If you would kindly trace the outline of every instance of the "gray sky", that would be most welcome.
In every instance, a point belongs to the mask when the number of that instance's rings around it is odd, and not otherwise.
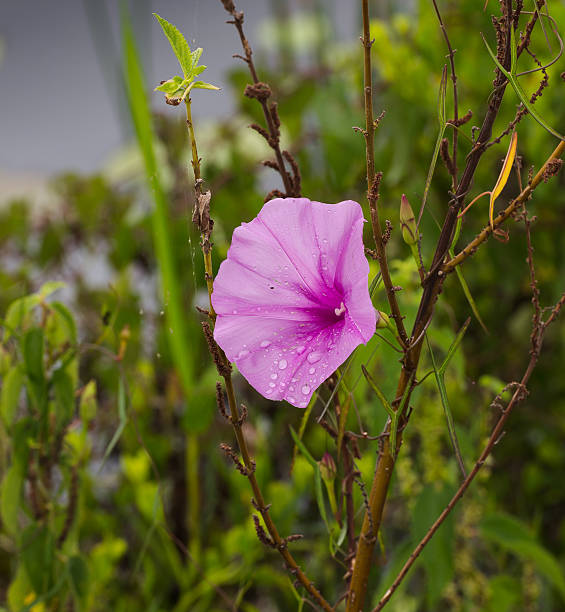
[[[0,171],[3,176],[25,173],[43,175],[69,169],[87,172],[98,169],[124,141],[124,123],[120,122],[115,71],[119,40],[119,2],[115,0],[6,0],[0,10],[0,37],[3,49],[0,65]],[[147,83],[153,87],[160,78],[166,78],[178,72],[176,60],[150,12],[155,11],[176,25],[186,36],[191,46],[202,46],[205,50],[201,62],[209,66],[202,78],[220,86],[225,85],[224,74],[233,63],[232,54],[240,51],[235,28],[224,23],[228,16],[218,0],[132,0],[133,22],[146,66]],[[236,0],[236,5],[246,13],[246,33],[252,41],[256,37],[258,24],[271,14],[269,9],[281,0]],[[323,0],[334,15],[340,37],[355,35],[355,16],[349,3]],[[230,113],[233,103],[225,92],[208,98],[206,104],[195,109],[195,116],[222,116]],[[293,8],[313,4],[315,0],[288,1]],[[154,104],[158,109],[162,104],[162,94],[154,94]]]

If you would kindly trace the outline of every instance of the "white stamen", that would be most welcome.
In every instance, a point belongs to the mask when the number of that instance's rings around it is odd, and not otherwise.
[[[342,301],[339,308],[335,308],[334,311],[336,316],[341,316],[346,310],[346,308],[343,302]]]

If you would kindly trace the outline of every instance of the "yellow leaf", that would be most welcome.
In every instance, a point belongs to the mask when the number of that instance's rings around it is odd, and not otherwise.
[[[517,132],[514,132],[512,136],[508,151],[499,176],[497,181],[490,195],[489,216],[491,228],[493,228],[493,220],[494,202],[505,186],[509,177],[516,153],[517,145]]]

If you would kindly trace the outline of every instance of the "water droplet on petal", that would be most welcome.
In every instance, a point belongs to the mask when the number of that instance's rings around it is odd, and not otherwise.
[[[270,388],[268,389],[266,389],[265,394],[266,395],[270,395],[272,393],[272,389]]]
[[[235,309],[231,312],[234,314],[237,314],[238,311]]]
[[[301,389],[302,393],[305,395],[307,395],[310,391],[310,386],[308,385],[304,385]]]
[[[321,359],[322,355],[321,353],[317,352],[311,352],[307,357],[307,361],[312,364],[317,362]]]
[[[269,387],[274,388],[276,386],[275,383],[271,382],[270,384],[269,382]]]
[[[241,350],[243,351],[240,351],[237,357],[239,359],[241,359],[249,355],[249,351],[245,350]]]
[[[276,380],[278,377],[279,376],[275,373],[274,373],[269,377],[273,380]]]
[[[314,366],[313,368],[312,366],[309,370],[309,374],[314,374],[315,370]]]
[[[300,355],[301,354],[304,352],[306,347],[302,345],[301,345],[296,348],[296,353]]]
[[[266,340],[265,340],[261,342],[260,345],[261,348],[265,348],[269,346],[271,343],[270,341]]]
[[[285,359],[281,359],[278,365],[279,369],[283,370],[286,369],[287,365],[287,361]]]

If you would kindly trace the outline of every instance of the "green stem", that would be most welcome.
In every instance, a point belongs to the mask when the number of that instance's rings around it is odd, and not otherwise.
[[[191,162],[194,175],[194,186],[196,201],[198,205],[198,200],[201,195],[201,174],[200,163],[191,112],[191,98],[185,99],[187,124],[191,146],[192,156]],[[210,235],[203,232],[201,235],[201,244],[203,253],[205,270],[205,276],[209,298],[210,318],[215,322],[216,314],[212,306],[213,278],[213,271],[211,253]]]

